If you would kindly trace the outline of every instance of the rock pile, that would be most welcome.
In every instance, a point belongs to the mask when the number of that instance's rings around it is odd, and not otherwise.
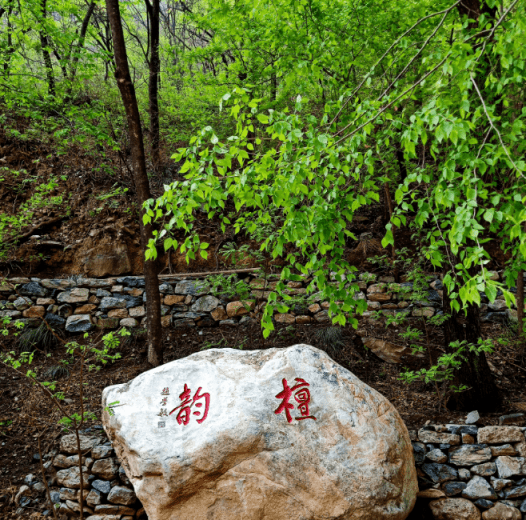
[[[103,431],[96,430],[95,434],[87,433],[80,436],[83,461],[84,517],[88,520],[131,520],[147,517],[111,445]],[[60,448],[51,453],[44,465],[46,472],[52,502],[60,514],[77,518],[80,511],[80,475],[76,436],[74,433],[61,437]],[[23,516],[23,508],[31,505],[31,500],[26,497],[18,500],[17,504],[22,510],[18,512]],[[38,494],[44,494],[46,488],[38,481]],[[19,495],[23,497],[29,491],[22,489],[28,485],[20,487]],[[49,509],[45,516],[51,515]]]
[[[434,499],[430,506],[435,518],[444,520],[457,519],[476,520],[482,518],[486,520],[521,520],[524,512],[526,517],[526,428],[517,426],[491,426],[479,427],[474,424],[459,425],[449,424],[445,425],[428,425],[417,431],[410,432],[419,481],[420,497]]]
[[[143,277],[124,277],[100,279],[90,278],[64,279],[14,278],[0,285],[0,317],[7,316],[24,322],[29,326],[37,326],[44,317],[51,326],[75,333],[88,331],[96,328],[111,329],[122,327],[134,328],[145,324],[146,302]],[[267,280],[249,275],[244,280],[250,292],[245,300],[220,294],[209,294],[209,290],[202,288],[207,279],[196,279],[165,280],[160,286],[162,301],[162,326],[167,327],[208,327],[218,325],[235,326],[255,318],[278,283],[276,275],[272,275]],[[376,310],[385,314],[403,313],[410,317],[432,316],[442,312],[442,282],[435,278],[430,285],[425,299],[416,302],[411,299],[412,283],[395,284],[393,277],[362,273],[359,277],[360,292],[355,295],[355,299],[367,301],[367,311],[363,314],[364,318],[372,317]],[[304,324],[329,321],[328,310],[330,304],[314,294],[307,302],[307,289],[310,279],[305,278],[303,282],[291,281],[287,283],[287,294],[296,297],[305,297],[305,303],[295,304],[289,313],[275,313],[274,320],[279,323],[292,324]],[[502,295],[491,305],[482,294],[482,314],[485,321],[501,322],[516,318],[516,311],[507,308]],[[393,353],[386,356],[386,361],[398,362],[402,352],[395,349]],[[369,347],[376,352],[390,350],[373,342]],[[498,273],[493,273],[493,277],[499,277]],[[13,289],[16,284],[18,293]]]

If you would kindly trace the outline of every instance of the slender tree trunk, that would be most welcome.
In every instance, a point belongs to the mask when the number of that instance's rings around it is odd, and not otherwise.
[[[13,7],[12,8],[12,3],[11,1],[7,9],[7,46],[3,66],[4,74],[7,78],[9,75],[9,66],[12,55],[14,51],[12,40],[12,35],[13,31],[12,24],[10,19]],[[2,14],[6,12],[4,8]]]
[[[155,170],[158,170],[160,165],[160,150],[159,152],[160,140],[159,107],[158,98],[160,67],[159,49],[160,17],[160,0],[154,0],[151,1],[145,0],[150,17],[150,49],[149,72],[149,84],[148,88],[149,98],[150,130],[151,152],[151,159]]]
[[[520,270],[518,274],[517,282],[516,287],[517,291],[516,296],[517,311],[518,325],[517,334],[520,338],[523,334],[524,326],[524,271]]]
[[[499,409],[501,402],[500,396],[486,358],[485,353],[475,354],[467,351],[466,358],[459,370],[455,371],[455,379],[452,383],[456,386],[465,385],[469,388],[462,392],[453,394],[448,402],[448,408],[454,410],[462,410],[466,411],[477,410],[481,412],[493,412]],[[451,316],[444,324],[444,339],[446,351],[452,353],[451,342],[465,340],[470,344],[477,344],[481,336],[480,317],[480,308],[476,305],[468,304],[465,326],[459,321],[460,315],[451,308],[449,294],[444,286],[443,295],[443,313]]]
[[[116,67],[115,75],[125,109],[127,118],[132,156],[134,178],[138,202],[141,208],[145,201],[151,198],[150,190],[146,167],[143,136],[135,90],[131,79],[124,38],[119,8],[119,0],[106,0],[108,16],[111,26]],[[162,339],[160,299],[158,273],[158,266],[156,262],[145,260],[144,271],[146,288],[147,308],[146,314],[148,337],[148,361],[154,366],[162,365]],[[146,251],[153,229],[151,224],[143,225],[142,214],[140,219],[141,231],[141,243],[143,251]]]
[[[83,20],[80,32],[78,44],[77,45],[71,62],[69,82],[70,83],[67,88],[66,95],[69,98],[71,94],[73,86],[73,82],[77,73],[78,63],[80,57],[80,53],[84,46],[85,39],[90,20],[95,8],[95,1],[92,1],[89,6],[86,14]]]
[[[47,0],[42,0],[41,6],[42,16],[42,26],[39,33],[41,46],[48,84],[48,91],[51,96],[55,97],[55,87],[53,67],[49,50],[49,43],[47,35],[43,26],[45,20],[47,15]]]
[[[277,73],[274,71],[272,71],[271,76],[271,100],[276,101],[277,99],[277,88],[278,84],[277,79]]]

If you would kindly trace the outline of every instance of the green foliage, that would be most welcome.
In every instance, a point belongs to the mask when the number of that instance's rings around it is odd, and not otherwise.
[[[459,370],[463,363],[467,362],[467,353],[471,352],[479,356],[482,352],[490,354],[493,350],[493,346],[491,340],[484,340],[480,339],[477,345],[469,344],[465,341],[456,341],[450,344],[450,348],[452,352],[445,353],[438,358],[436,363],[428,368],[423,368],[417,371],[410,370],[406,368],[401,374],[400,380],[408,384],[418,381],[436,384],[437,392],[437,397],[440,403],[445,405],[445,401],[450,392],[461,392],[467,390],[468,386],[462,385],[455,386],[450,383],[453,380],[456,370]],[[442,390],[440,390],[438,385],[443,382]]]
[[[216,296],[227,299],[234,299],[247,300],[250,296],[251,289],[243,280],[239,280],[236,274],[232,274],[228,276],[220,274],[218,275],[211,275],[204,281],[199,283],[200,288],[207,291]]]

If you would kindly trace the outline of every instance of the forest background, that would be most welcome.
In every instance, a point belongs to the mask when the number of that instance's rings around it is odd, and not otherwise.
[[[443,275],[445,363],[455,368],[458,407],[496,410],[501,402],[484,356],[489,347],[482,341],[479,314],[482,296],[493,302],[501,290],[509,305],[517,298],[519,333],[523,327],[523,276],[526,247],[524,194],[525,5],[519,1],[472,0],[415,2],[293,0],[160,2],[156,0],[91,2],[3,0],[0,8],[1,122],[7,138],[50,143],[58,157],[74,147],[95,158],[104,175],[115,176],[115,166],[104,158],[115,151],[127,166],[130,158],[138,207],[147,209],[140,217],[148,300],[148,329],[151,364],[162,363],[157,252],[174,248],[191,260],[209,253],[196,228],[196,219],[219,219],[222,228],[253,235],[259,230],[269,230],[258,242],[264,255],[282,260],[284,280],[312,273],[311,292],[320,291],[329,302],[334,324],[357,323],[351,313],[364,311],[364,302],[353,298],[358,289],[344,245],[358,238],[347,228],[359,210],[383,200],[386,210],[383,242],[396,275],[397,236],[403,229],[412,232],[417,256]],[[3,252],[26,222],[27,206],[15,215],[2,214],[0,225]],[[288,310],[284,285],[277,285],[262,316],[265,337],[273,331],[272,312]],[[504,260],[504,284],[492,279],[486,270],[496,249]],[[20,172],[4,167],[3,178],[16,180]],[[164,186],[158,197],[152,197],[154,185]]]

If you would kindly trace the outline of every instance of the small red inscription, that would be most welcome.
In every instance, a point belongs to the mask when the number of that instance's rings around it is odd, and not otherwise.
[[[170,415],[179,409],[176,418],[178,424],[187,425],[190,421],[191,415],[202,416],[197,421],[200,425],[206,418],[208,414],[210,402],[210,393],[205,393],[201,394],[202,387],[199,387],[192,398],[190,389],[185,383],[183,392],[179,396],[182,403],[171,411]],[[196,402],[204,398],[204,403],[205,407],[204,411],[200,410],[194,411],[192,413],[192,407],[195,403],[195,408],[200,408],[203,406],[203,402]]]
[[[288,381],[284,378],[282,382],[284,389],[274,397],[282,400],[281,404],[277,408],[274,413],[279,414],[284,411],[288,422],[291,423],[293,419],[289,411],[294,409],[294,404],[290,403],[290,399],[295,391],[294,398],[298,403],[298,409],[302,417],[295,417],[296,420],[312,419],[316,420],[315,416],[309,415],[310,392],[306,387],[311,386],[303,378],[295,378],[296,383],[292,388],[288,386]]]

